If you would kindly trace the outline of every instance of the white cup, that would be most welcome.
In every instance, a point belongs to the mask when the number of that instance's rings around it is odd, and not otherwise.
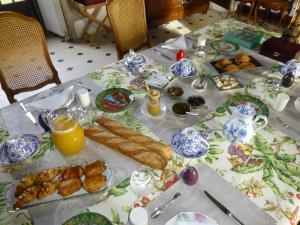
[[[132,209],[129,215],[129,221],[131,225],[148,225],[148,214],[145,208],[139,207]]]
[[[206,45],[206,39],[202,38],[204,37],[199,37],[197,41],[197,47],[205,47]]]
[[[90,105],[90,101],[91,102],[89,93],[87,89],[82,89],[84,88],[80,89],[77,92],[78,97],[81,105],[84,107],[86,107]]]
[[[297,97],[294,103],[294,105],[296,109],[296,111],[300,113],[300,97]]]
[[[284,110],[290,99],[290,96],[284,93],[279,93],[281,94],[278,94],[273,107],[276,111],[281,112]]]

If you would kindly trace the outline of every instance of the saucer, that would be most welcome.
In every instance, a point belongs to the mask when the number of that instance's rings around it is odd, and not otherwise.
[[[141,112],[145,115],[152,118],[159,118],[163,117],[166,113],[167,112],[167,108],[165,104],[163,103],[161,103],[160,108],[160,114],[156,116],[154,116],[148,113],[147,108],[147,104],[148,103],[144,102],[141,108]]]

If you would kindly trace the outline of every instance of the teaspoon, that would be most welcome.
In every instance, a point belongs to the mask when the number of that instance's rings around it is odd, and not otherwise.
[[[173,197],[163,205],[158,207],[154,209],[153,213],[151,214],[151,218],[154,219],[161,215],[162,214],[163,214],[164,207],[165,209],[172,201],[176,199],[180,196],[181,196],[181,193],[177,192],[178,193],[175,193]]]

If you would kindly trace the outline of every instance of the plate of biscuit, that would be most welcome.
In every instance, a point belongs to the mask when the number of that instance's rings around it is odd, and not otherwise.
[[[106,190],[112,177],[112,169],[105,162],[98,160],[84,166],[80,165],[64,167],[59,167],[47,169],[41,171],[24,177],[20,180],[15,182],[7,188],[5,197],[9,207],[9,211],[14,211],[48,203],[68,199],[77,197],[89,194],[102,192]]]
[[[260,63],[254,58],[250,55],[244,54],[237,54],[235,58],[223,58],[216,61],[211,62],[211,65],[221,74],[226,72],[229,73],[233,73],[238,72],[242,70],[251,70],[261,66],[263,65]]]

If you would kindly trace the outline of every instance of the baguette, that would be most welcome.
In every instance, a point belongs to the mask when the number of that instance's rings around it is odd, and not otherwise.
[[[102,116],[97,120],[96,121],[97,123],[105,128],[111,132],[123,138],[128,140],[142,145],[149,149],[153,150],[154,151],[163,156],[166,160],[170,160],[172,157],[172,151],[170,146],[156,141],[150,137],[146,136],[143,134],[126,127],[119,122]]]
[[[109,131],[105,130],[99,126],[92,125],[84,130],[85,136],[86,136],[104,145],[120,152],[125,155],[138,161],[153,168],[161,170],[165,168],[168,162],[164,157],[152,149],[149,149],[140,144],[127,140],[114,134]]]

